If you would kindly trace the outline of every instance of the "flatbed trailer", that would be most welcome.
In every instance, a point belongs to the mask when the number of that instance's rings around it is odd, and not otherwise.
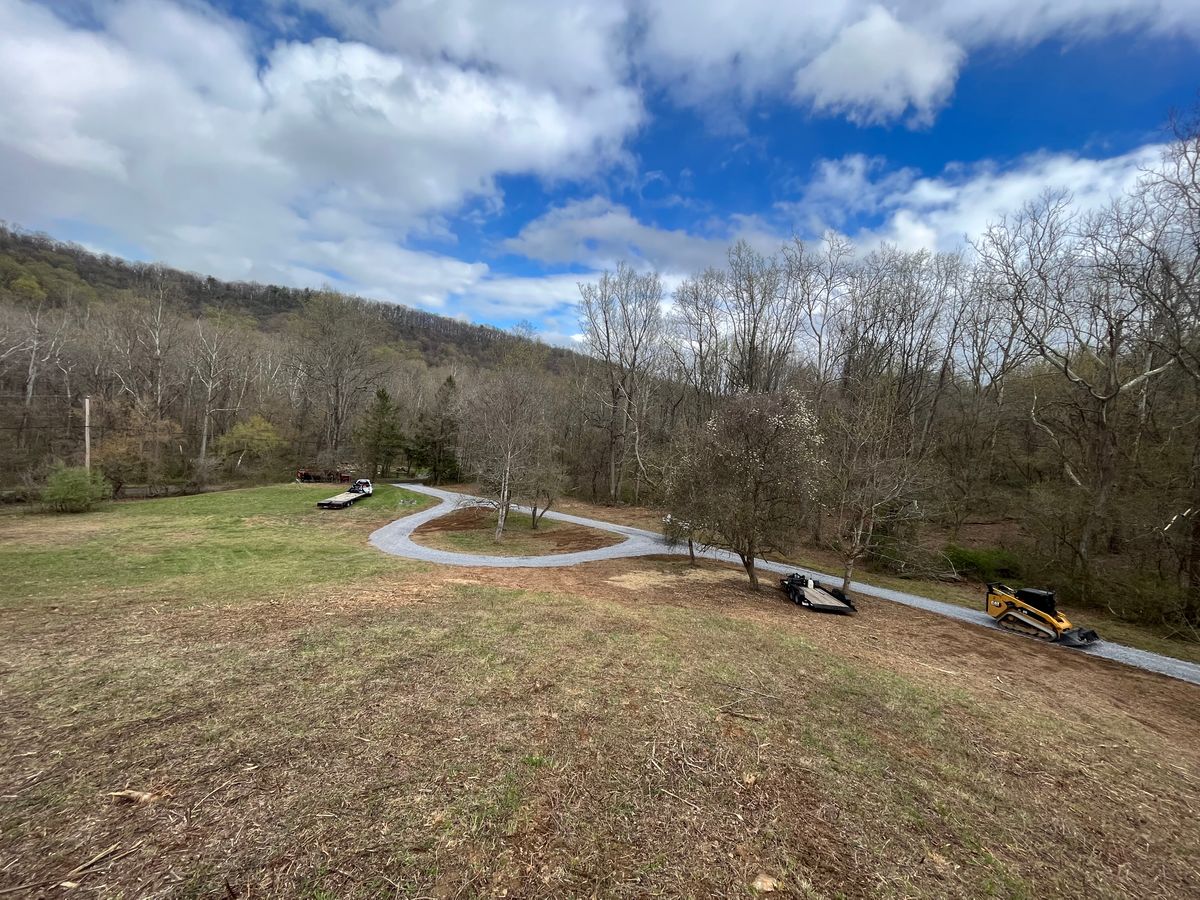
[[[324,509],[343,509],[349,506],[368,495],[361,492],[352,492],[348,491],[317,502],[317,507]]]
[[[781,587],[790,600],[798,605],[806,606],[816,611],[851,614],[857,611],[851,599],[839,589],[826,587],[799,573],[794,573],[781,580]]]

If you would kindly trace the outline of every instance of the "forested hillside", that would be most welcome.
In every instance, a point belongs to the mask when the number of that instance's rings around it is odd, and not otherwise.
[[[193,482],[242,472],[281,474],[302,465],[332,468],[357,464],[353,427],[369,396],[380,387],[390,389],[391,409],[409,436],[430,420],[432,400],[440,387],[444,394],[477,369],[491,367],[530,340],[490,327],[474,325],[399,305],[367,301],[326,292],[249,283],[233,283],[149,264],[133,263],[9,227],[0,227],[0,490],[36,486],[53,460],[80,461],[83,450],[83,396],[91,395],[94,456],[115,485]],[[541,346],[539,362],[549,373],[568,370],[573,354]]]

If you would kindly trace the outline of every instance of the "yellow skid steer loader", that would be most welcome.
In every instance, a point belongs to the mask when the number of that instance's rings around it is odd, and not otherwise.
[[[1056,597],[1053,591],[1025,588],[1015,590],[1001,583],[988,583],[987,589],[986,611],[1004,628],[1041,639],[1077,648],[1087,647],[1101,639],[1094,630],[1074,627],[1066,617],[1056,609]]]

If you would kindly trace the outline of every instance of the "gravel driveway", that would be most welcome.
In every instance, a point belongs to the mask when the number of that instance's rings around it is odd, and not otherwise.
[[[544,513],[547,518],[624,535],[626,540],[607,547],[586,551],[538,556],[499,556],[459,553],[432,548],[414,542],[410,537],[417,528],[462,506],[483,502],[479,498],[422,485],[404,484],[399,487],[439,499],[439,504],[393,522],[372,533],[369,540],[376,548],[394,555],[438,564],[476,568],[545,568],[571,566],[593,561],[641,556],[686,553],[686,547],[672,547],[657,533],[552,511]],[[1080,652],[1200,685],[1200,665],[1102,640],[1087,650],[1072,649],[1053,644],[1046,645],[1050,652]],[[994,628],[993,620],[985,612],[938,601],[930,598],[852,581],[851,590],[862,595],[899,603],[972,624]],[[798,572],[826,582],[839,579],[826,573],[768,561],[758,560],[758,569],[783,574]],[[697,551],[698,556],[741,565],[735,554],[722,550]]]

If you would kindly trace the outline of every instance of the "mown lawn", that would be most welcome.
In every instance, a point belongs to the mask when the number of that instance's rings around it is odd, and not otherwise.
[[[529,556],[589,550],[621,543],[625,538],[620,534],[547,518],[540,518],[537,529],[532,528],[532,515],[513,509],[507,517],[505,531],[500,540],[496,540],[497,513],[489,508],[469,507],[438,518],[418,528],[412,536],[415,541],[424,545],[453,552],[503,556]]]
[[[1193,662],[1200,663],[1200,642],[1181,635],[1180,630],[1172,626],[1130,623],[1097,608],[1076,609],[1069,606],[1062,608],[1075,626],[1094,628],[1105,639],[1141,649]],[[984,609],[985,585],[968,582],[951,583],[923,578],[907,578],[859,569],[854,579],[877,586],[916,594],[970,608]],[[581,500],[565,498],[556,503],[555,509],[573,514],[660,532],[663,512],[648,507],[593,504]],[[771,558],[821,572],[838,573],[841,564],[834,554],[806,545],[785,556],[775,556]],[[482,548],[487,536],[481,534],[475,538],[477,552],[497,552]],[[450,487],[465,493],[477,492],[477,486],[466,484]]]
[[[397,517],[433,504],[432,498],[388,485],[379,485],[374,495],[345,510],[317,510],[316,501],[337,492],[337,486],[289,484],[158,500],[111,503],[96,512],[79,516],[51,516],[33,511],[0,517],[0,571],[7,575],[0,583],[0,606],[40,599],[61,602],[92,594],[149,598],[178,597],[188,602],[237,598],[340,580],[353,572],[363,576],[387,572],[408,564],[372,550],[361,537]]]
[[[1200,691],[1166,680],[984,634],[940,620],[937,627],[963,641],[921,647],[926,618],[897,606],[868,604],[855,620],[807,615],[773,597],[756,598],[719,566],[693,571],[681,560],[615,561],[572,570],[471,572],[410,564],[373,551],[364,541],[372,528],[425,502],[391,487],[346,512],[316,512],[320,488],[289,486],[117,506],[85,517],[0,519],[0,569],[7,627],[0,635],[0,888],[53,897],[70,880],[78,897],[377,897],[752,896],[754,882],[802,897],[1196,896],[1200,757],[1188,737],[1200,722]],[[109,796],[126,788],[151,795],[143,804]],[[955,658],[967,651],[990,654],[987,666]],[[1038,667],[1066,665],[1051,679]]]

